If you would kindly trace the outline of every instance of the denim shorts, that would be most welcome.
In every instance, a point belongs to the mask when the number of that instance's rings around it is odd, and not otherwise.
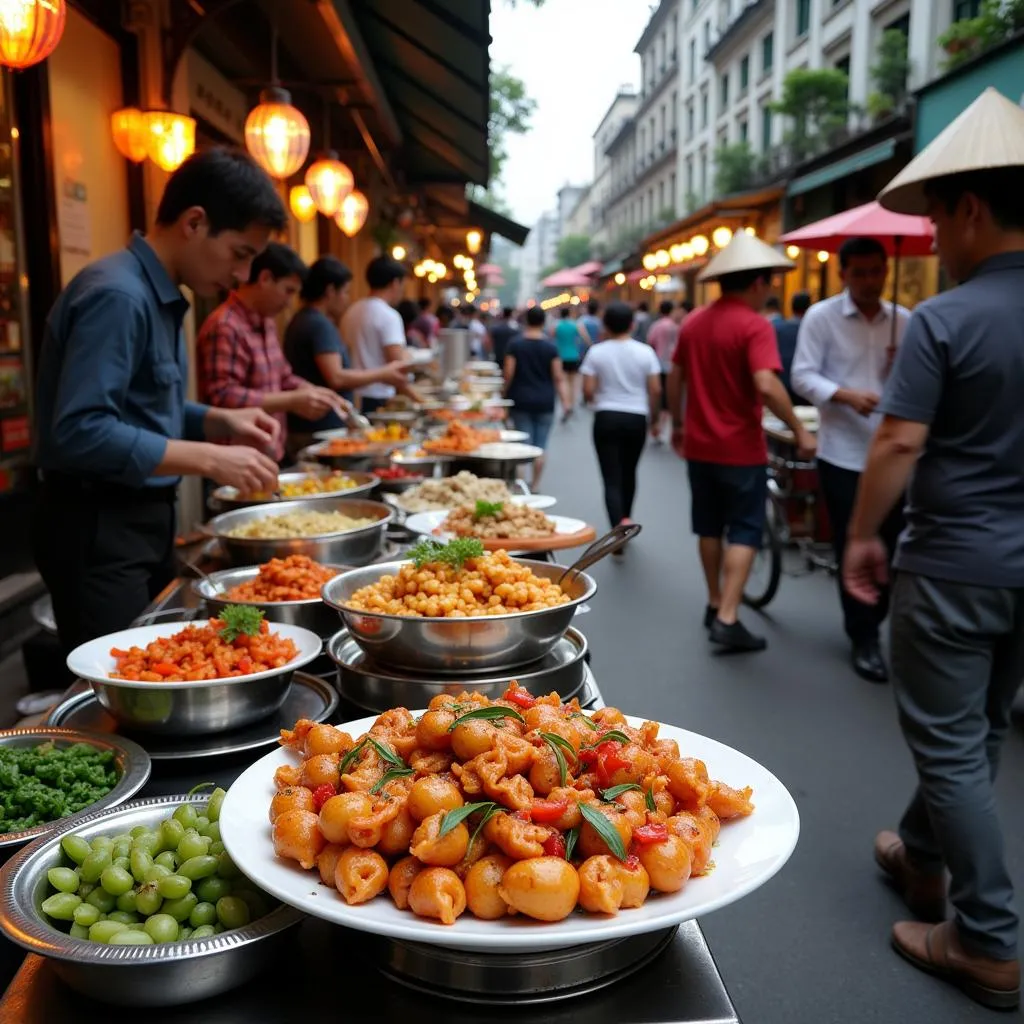
[[[724,537],[730,544],[742,545],[759,549],[762,541],[767,491],[767,471],[764,465],[746,466],[726,465],[690,460],[688,466],[692,505],[692,529],[697,536],[720,539]]]
[[[553,423],[554,413],[550,411],[546,412],[534,412],[514,408],[510,412],[515,429],[528,433],[527,443],[546,450],[551,427]]]

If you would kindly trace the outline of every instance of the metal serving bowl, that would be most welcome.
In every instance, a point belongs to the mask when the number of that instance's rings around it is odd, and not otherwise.
[[[290,555],[305,555],[323,564],[365,565],[379,556],[383,548],[387,526],[392,518],[392,510],[380,502],[335,496],[329,498],[299,499],[283,502],[264,503],[221,514],[207,524],[208,531],[218,539],[226,556],[233,566],[240,567],[266,562],[275,557],[284,558]],[[339,512],[351,518],[375,518],[375,523],[345,531],[309,537],[266,539],[231,537],[228,532],[258,519],[289,513],[306,511]]]
[[[294,672],[317,658],[322,650],[321,637],[302,627],[278,623],[274,631],[295,642],[299,654],[283,667],[246,675],[206,680],[167,682],[135,681],[110,678],[115,662],[109,651],[114,648],[126,650],[134,646],[144,648],[156,639],[173,635],[189,623],[163,623],[158,625],[139,626],[92,640],[76,648],[67,659],[69,669],[77,676],[90,682],[100,704],[119,722],[138,731],[184,736],[204,735],[243,726],[272,714],[285,702]]]
[[[113,789],[81,813],[102,811],[130,800],[148,781],[151,771],[151,759],[144,749],[132,741],[119,736],[106,735],[69,728],[40,728],[5,729],[0,734],[0,747],[9,748],[34,747],[51,741],[59,749],[82,742],[102,751],[108,750],[114,753],[114,764],[118,774],[118,780]],[[44,823],[19,832],[11,832],[0,835],[0,857],[8,854],[16,847],[50,833],[60,826],[62,819],[52,822]],[[336,617],[332,624],[337,625]]]
[[[376,582],[384,575],[394,575],[406,562],[397,561],[355,569],[341,574],[323,586],[322,593],[325,603],[336,610],[353,639],[366,653],[381,664],[418,672],[472,673],[492,669],[509,669],[541,659],[555,646],[571,624],[578,607],[596,593],[598,583],[587,574],[578,574],[568,586],[570,602],[544,610],[473,618],[445,618],[407,617],[349,610],[344,604],[358,589]],[[536,576],[558,581],[567,567],[515,557],[513,561],[530,569]]]
[[[392,423],[407,425],[415,424],[419,419],[421,415],[418,409],[389,410],[381,409],[367,414],[367,419],[374,423],[385,425]]]
[[[366,448],[358,453],[339,455],[328,454],[326,450],[328,442],[319,442],[302,449],[298,455],[300,462],[318,464],[335,470],[352,471],[370,471],[374,466],[387,465],[392,452],[410,444],[410,438],[400,440],[376,442],[366,442]]]
[[[213,616],[217,616],[230,604],[241,604],[250,605],[263,611],[265,618],[271,622],[285,623],[305,628],[322,637],[331,636],[337,627],[337,618],[333,610],[327,607],[320,596],[310,599],[270,602],[228,600],[224,595],[236,586],[256,578],[259,574],[259,565],[214,572],[192,582],[192,590],[202,598]],[[330,566],[340,573],[349,566]]]
[[[135,825],[155,826],[188,797],[172,796],[137,801],[126,806],[70,819],[51,835],[20,852],[0,871],[0,928],[10,940],[32,953],[47,957],[58,976],[74,990],[101,1001],[126,1006],[170,1006],[209,998],[246,983],[261,973],[277,971],[287,954],[283,946],[287,931],[302,921],[303,914],[282,904],[249,925],[205,939],[143,946],[119,946],[75,939],[49,924],[40,907],[50,890],[46,871],[63,863],[59,841],[70,832],[88,839],[130,831]]]
[[[342,497],[351,499],[368,495],[377,486],[378,480],[372,473],[350,472],[343,474],[356,482],[354,487],[305,495],[300,498],[276,498],[272,495],[254,497],[240,494],[235,487],[221,486],[212,493],[209,502],[210,508],[216,511],[227,511],[262,504],[279,504],[283,500],[315,500],[319,501]],[[278,478],[279,486],[290,484],[301,484],[310,476],[328,476],[332,474],[322,470],[311,472],[293,472],[280,474]]]

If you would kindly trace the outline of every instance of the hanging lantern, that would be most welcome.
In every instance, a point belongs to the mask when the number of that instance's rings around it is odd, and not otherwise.
[[[354,237],[361,229],[365,223],[369,209],[369,202],[364,194],[357,189],[351,191],[342,201],[340,210],[335,218],[335,222],[341,231],[349,238]]]
[[[319,212],[327,217],[333,217],[338,214],[346,197],[351,193],[354,182],[352,173],[346,165],[338,160],[335,152],[329,151],[310,166],[306,173],[305,183]]]
[[[145,114],[137,108],[131,107],[116,111],[111,116],[111,129],[114,143],[119,152],[126,158],[139,164],[147,158],[147,139],[148,135]]]
[[[66,0],[1,0],[0,5],[0,64],[11,68],[20,69],[34,65],[45,59],[54,51],[63,34],[66,16]]]
[[[195,150],[195,120],[187,116],[167,111],[150,111],[145,114],[147,133],[147,156],[165,171],[171,172],[177,169]]]
[[[709,246],[708,239],[703,235],[697,235],[690,239],[690,245],[694,254],[698,257],[702,257],[707,253]]]
[[[468,231],[466,235],[466,246],[469,252],[474,255],[480,252],[483,240],[483,236],[480,230],[473,228]]]
[[[720,226],[715,228],[712,234],[712,241],[716,248],[722,249],[728,245],[733,236],[733,232],[728,226]]]
[[[279,87],[270,87],[260,94],[260,104],[250,111],[245,124],[245,138],[246,148],[260,166],[276,179],[286,179],[298,171],[307,157],[310,144],[310,127],[303,113],[292,105],[289,92]]]
[[[308,188],[304,185],[298,185],[291,188],[289,195],[289,204],[291,211],[297,220],[302,223],[308,222],[315,218],[317,211],[316,207]]]

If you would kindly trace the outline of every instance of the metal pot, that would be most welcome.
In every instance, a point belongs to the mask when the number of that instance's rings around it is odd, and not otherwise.
[[[351,499],[367,496],[378,484],[377,478],[371,473],[351,472],[344,474],[355,482],[354,487],[305,495],[300,498],[277,498],[272,495],[254,497],[242,495],[235,488],[228,486],[219,487],[210,495],[209,506],[213,511],[227,511],[262,504],[278,504],[283,500],[328,500],[341,497]],[[311,476],[328,476],[330,473],[320,470],[316,472],[292,472],[280,474],[278,478],[279,486],[290,484],[300,484]]]

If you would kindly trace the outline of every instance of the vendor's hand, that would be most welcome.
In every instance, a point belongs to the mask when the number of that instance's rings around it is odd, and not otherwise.
[[[229,440],[264,451],[274,451],[280,434],[280,424],[273,416],[258,408],[244,408],[240,409],[211,409],[208,415],[206,432],[209,440]]]
[[[246,445],[217,446],[211,454],[212,462],[209,474],[212,479],[219,484],[235,487],[240,493],[249,494],[261,492],[274,491],[278,485],[278,464],[254,448]]]
[[[875,536],[867,539],[848,538],[841,570],[844,589],[856,599],[872,606],[878,602],[880,587],[888,583],[889,573],[887,548],[881,538]]]
[[[813,459],[816,453],[817,447],[817,441],[816,436],[805,428],[801,428],[795,432],[795,439],[798,458],[805,461]]]
[[[671,438],[671,445],[676,454],[681,458],[685,458],[684,445],[685,436],[683,426],[675,426],[672,431]]]
[[[865,390],[847,389],[841,389],[837,394],[837,398],[840,402],[849,406],[860,415],[866,417],[871,415],[875,410],[880,400],[880,396],[873,392]]]
[[[297,389],[293,392],[289,407],[290,411],[298,416],[311,421],[319,420],[328,413],[333,411],[339,415],[343,415],[342,399],[338,394],[329,388],[315,386]]]
[[[409,363],[398,361],[394,361],[382,368],[379,382],[396,387],[399,387],[407,384],[407,379]]]

